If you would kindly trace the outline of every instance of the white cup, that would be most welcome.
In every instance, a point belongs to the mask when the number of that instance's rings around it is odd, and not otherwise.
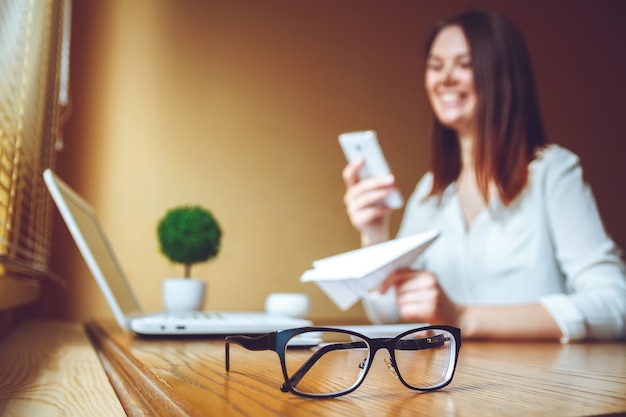
[[[396,303],[395,288],[389,288],[383,295],[378,291],[371,291],[362,297],[362,304],[367,317],[372,324],[385,324],[396,323],[400,321],[400,314]]]
[[[310,301],[308,295],[301,293],[270,293],[265,300],[265,309],[268,313],[285,315],[296,318],[307,319],[310,311]]]

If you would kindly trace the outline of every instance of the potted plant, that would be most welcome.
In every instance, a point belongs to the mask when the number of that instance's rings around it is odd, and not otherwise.
[[[168,210],[158,222],[157,231],[160,252],[173,263],[178,263],[184,265],[184,273],[183,278],[166,278],[163,282],[163,299],[166,310],[175,311],[199,310],[204,302],[206,290],[206,284],[203,280],[191,279],[191,269],[194,264],[208,261],[217,256],[220,249],[222,231],[216,219],[210,211],[200,206],[179,206]]]

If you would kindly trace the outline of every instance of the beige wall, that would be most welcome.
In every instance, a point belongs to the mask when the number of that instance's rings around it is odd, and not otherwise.
[[[215,261],[196,267],[192,274],[210,281],[209,309],[262,309],[265,296],[274,291],[304,291],[313,298],[313,317],[352,320],[363,315],[360,305],[342,314],[313,284],[300,284],[299,277],[312,260],[357,247],[358,237],[349,224],[342,205],[343,185],[339,174],[345,162],[335,139],[341,131],[375,128],[405,197],[428,166],[428,109],[422,86],[422,46],[426,32],[436,20],[464,8],[469,2],[387,1],[212,1],[96,0],[74,2],[74,17],[71,73],[73,113],[65,129],[65,151],[59,155],[57,171],[95,207],[145,309],[160,309],[160,282],[163,277],[181,275],[181,266],[171,266],[158,252],[154,226],[167,208],[182,204],[201,204],[213,210],[224,230],[223,250]],[[492,0],[481,3],[510,15],[526,33],[533,58],[546,125],[550,138],[580,154],[609,230],[622,246],[626,244],[625,201],[622,173],[625,52],[623,45],[626,33],[618,19],[626,10],[620,1],[535,1],[515,3]],[[111,315],[62,224],[55,225],[54,267],[70,284],[67,290],[51,286],[34,314],[77,319]],[[396,229],[401,213],[392,220]]]

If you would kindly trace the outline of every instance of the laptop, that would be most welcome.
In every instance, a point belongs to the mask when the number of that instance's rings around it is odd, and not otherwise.
[[[133,290],[93,209],[73,190],[48,168],[43,174],[44,181],[78,248],[104,296],[119,326],[134,333],[147,336],[197,335],[216,336],[232,334],[261,334],[278,330],[313,325],[309,320],[293,318],[288,316],[263,312],[167,312],[143,313]]]

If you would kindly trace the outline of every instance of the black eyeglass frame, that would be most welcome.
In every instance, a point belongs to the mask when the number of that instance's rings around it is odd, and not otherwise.
[[[230,372],[230,343],[235,343],[251,351],[261,351],[270,350],[276,352],[279,357],[285,382],[281,385],[280,390],[304,397],[313,398],[332,398],[348,394],[357,389],[364,380],[370,368],[377,351],[381,349],[386,349],[390,356],[390,362],[399,380],[409,389],[421,391],[432,391],[445,387],[452,381],[455,371],[461,344],[461,330],[455,327],[442,325],[417,327],[390,338],[370,338],[357,332],[347,329],[327,327],[302,327],[277,331],[258,336],[233,335],[225,337],[225,364],[226,372]],[[294,337],[300,334],[311,332],[331,332],[347,334],[362,339],[369,347],[369,353],[366,367],[357,381],[350,387],[342,391],[330,393],[309,393],[298,391],[295,386],[317,360],[323,356],[327,351],[323,351],[324,347],[316,352],[296,371],[292,377],[288,376],[285,354],[288,342]],[[398,342],[405,342],[400,339],[410,334],[429,330],[441,330],[450,333],[454,340],[454,358],[453,367],[449,378],[440,383],[429,387],[415,387],[406,382],[396,364],[395,350],[398,349]],[[408,349],[427,349],[441,346],[447,340],[440,340],[441,335],[406,341],[414,345]],[[364,346],[356,345],[363,342],[351,342],[338,348],[351,349]]]

